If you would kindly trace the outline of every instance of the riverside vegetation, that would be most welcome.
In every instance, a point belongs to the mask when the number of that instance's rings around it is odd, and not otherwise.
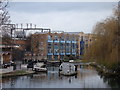
[[[90,45],[85,54],[84,57],[86,60],[96,62],[99,66],[99,71],[103,73],[104,72],[108,74],[108,73],[111,74],[111,73],[116,75],[120,74],[120,62],[119,58],[120,46],[120,16],[119,18],[120,14],[120,10],[119,12],[116,8],[116,10],[114,10],[114,15],[112,15],[112,16],[105,19],[104,21],[98,22],[94,28],[93,32],[94,36],[93,38],[94,38],[91,45]]]

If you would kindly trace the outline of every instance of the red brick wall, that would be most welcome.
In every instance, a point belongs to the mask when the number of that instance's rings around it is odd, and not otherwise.
[[[11,58],[11,54],[10,53],[8,54],[3,54],[3,62],[5,63],[9,63],[11,59],[10,56]]]

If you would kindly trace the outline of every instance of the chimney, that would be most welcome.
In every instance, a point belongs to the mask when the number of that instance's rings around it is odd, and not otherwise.
[[[18,28],[18,24],[16,24],[15,27]]]
[[[34,26],[36,29],[36,24]]]
[[[28,23],[26,23],[27,29],[28,27]]]
[[[21,30],[23,28],[23,24],[21,22]]]
[[[32,23],[30,23],[30,28],[32,28]]]

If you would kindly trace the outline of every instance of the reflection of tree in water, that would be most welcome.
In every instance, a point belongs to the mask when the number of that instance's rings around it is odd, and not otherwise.
[[[73,82],[72,81],[71,77],[69,77],[69,83]]]
[[[29,75],[30,78],[32,79],[33,78],[33,74]]]
[[[15,82],[16,84],[17,77],[12,77],[10,81],[11,88],[14,88],[15,86]]]
[[[120,88],[120,78],[116,77],[107,77],[103,76],[103,81],[108,84],[111,88]]]
[[[102,78],[103,78],[103,82],[107,84],[112,88],[120,88],[120,77],[115,77],[117,76],[113,77],[115,76],[111,77],[105,76],[103,75],[99,72],[97,72],[101,79]]]
[[[14,88],[17,80],[18,79],[17,75],[16,77],[4,78],[2,78],[2,83],[4,83],[8,82],[9,83],[11,88]]]

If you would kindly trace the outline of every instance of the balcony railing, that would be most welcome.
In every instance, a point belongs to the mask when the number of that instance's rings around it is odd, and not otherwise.
[[[72,43],[78,43],[76,41],[72,41]]]
[[[66,55],[70,55],[72,53],[66,53]]]
[[[65,41],[60,41],[60,43],[65,43]]]
[[[46,55],[53,55],[53,53],[49,53]]]
[[[53,42],[60,43],[58,42],[60,41],[56,40]]]
[[[65,53],[60,53],[60,55],[65,55]]]
[[[59,53],[54,53],[54,55],[59,55]]]
[[[71,41],[66,41],[66,43],[71,43]]]
[[[72,53],[72,55],[76,55],[76,53]]]
[[[47,42],[53,43],[53,40],[48,40]]]

